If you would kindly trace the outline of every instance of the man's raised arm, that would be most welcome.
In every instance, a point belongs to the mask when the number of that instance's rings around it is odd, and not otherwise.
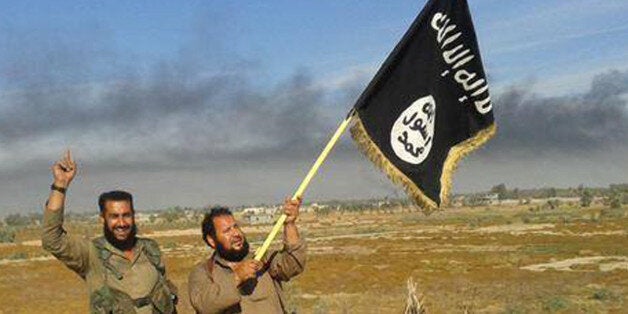
[[[63,228],[63,218],[66,192],[77,172],[77,166],[68,150],[61,159],[52,166],[53,183],[50,187],[50,194],[45,206],[42,239],[42,244],[43,248],[51,253],[70,268],[82,276],[84,275],[86,270],[89,250],[89,243],[86,239],[81,239],[70,236]]]
[[[283,240],[284,246],[277,256],[274,257],[270,265],[270,273],[273,278],[283,281],[287,281],[291,278],[303,272],[306,260],[306,246],[305,242],[301,237],[297,228],[296,223],[299,214],[299,210],[302,202],[301,197],[296,200],[286,199],[284,203],[284,212],[287,217],[284,223]]]

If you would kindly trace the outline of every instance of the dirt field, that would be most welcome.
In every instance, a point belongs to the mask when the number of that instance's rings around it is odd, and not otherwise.
[[[428,217],[408,210],[386,213],[374,211],[357,214],[333,214],[323,217],[304,215],[300,221],[301,229],[308,241],[309,258],[306,271],[286,286],[290,307],[299,313],[402,313],[406,298],[406,280],[411,277],[416,281],[430,313],[527,313],[550,312],[579,313],[628,313],[628,209],[566,208],[543,211],[532,211],[526,207],[451,208]],[[84,284],[78,277],[39,248],[35,232],[31,231],[18,235],[19,244],[0,246],[0,313],[86,313],[87,297]],[[181,291],[180,313],[192,313],[187,298],[187,275],[194,265],[208,256],[209,251],[200,240],[200,230],[157,231],[147,235],[155,238],[164,249],[168,271]],[[248,228],[249,239],[255,248],[272,226]]]

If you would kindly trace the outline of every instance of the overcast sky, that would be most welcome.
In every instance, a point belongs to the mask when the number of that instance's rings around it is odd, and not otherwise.
[[[0,1],[0,213],[40,211],[51,182],[49,166],[69,147],[80,165],[79,174],[69,192],[70,211],[96,211],[96,197],[103,191],[120,188],[133,192],[139,209],[154,209],[172,206],[240,205],[278,202],[291,195],[334,130],[426,1],[190,1],[180,2],[130,1]],[[470,5],[493,96],[498,134],[488,145],[463,161],[454,177],[454,192],[482,191],[502,182],[510,187],[575,186],[601,186],[628,181],[628,1],[577,0],[475,0]],[[307,200],[352,199],[402,195],[401,190],[395,187],[359,153],[346,134],[306,193]]]

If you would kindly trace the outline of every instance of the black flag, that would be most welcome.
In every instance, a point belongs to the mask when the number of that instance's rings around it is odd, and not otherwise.
[[[430,0],[379,70],[353,108],[357,114],[351,132],[354,139],[363,152],[395,182],[401,184],[413,200],[427,212],[435,210],[442,204],[447,204],[452,175],[460,159],[484,143],[495,134],[495,127],[489,91],[467,2],[463,0]]]

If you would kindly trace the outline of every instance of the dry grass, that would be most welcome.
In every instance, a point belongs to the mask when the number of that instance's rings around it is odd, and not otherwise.
[[[423,297],[421,293],[417,291],[417,285],[412,278],[409,278],[407,282],[408,295],[407,297],[405,311],[404,309],[404,314],[426,314],[426,309],[423,305]]]
[[[628,256],[628,217],[626,209],[609,212],[602,209],[564,209],[542,212],[531,212],[526,208],[497,208],[453,209],[426,217],[418,213],[330,215],[321,219],[309,215],[302,220],[302,229],[308,238],[310,255],[305,273],[287,285],[286,293],[291,307],[301,313],[403,313],[408,299],[407,278],[414,277],[423,297],[423,305],[432,313],[526,313],[549,312],[582,313],[628,313],[628,269],[623,263]],[[81,279],[55,260],[31,261],[27,259],[47,256],[38,246],[18,245],[0,247],[0,281],[0,313],[82,313],[87,311],[87,296]],[[170,233],[156,238],[165,252],[168,272],[182,292],[180,310],[183,314],[192,312],[187,300],[187,275],[196,263],[207,257],[209,253],[197,235]],[[605,267],[604,263],[616,262],[619,267]],[[22,241],[34,240],[29,236],[19,235]],[[264,238],[258,233],[251,238]],[[572,264],[574,260],[587,262]]]

